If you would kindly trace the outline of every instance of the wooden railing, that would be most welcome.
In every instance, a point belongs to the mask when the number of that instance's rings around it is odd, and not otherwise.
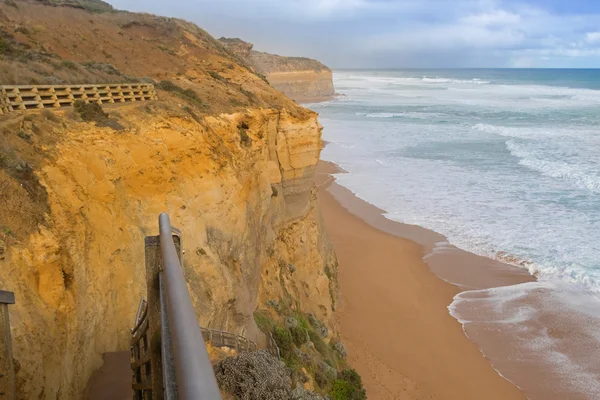
[[[157,99],[156,91],[153,84],[99,84],[97,85],[70,85],[0,86],[0,115],[19,110],[53,108],[72,106],[74,102],[80,100],[86,103],[94,102],[100,104],[107,104],[153,100]]]
[[[146,301],[142,300],[137,314],[134,328],[131,331],[132,335],[131,346],[131,367],[133,371],[133,377],[132,388],[135,394],[134,400],[143,400],[151,397],[152,385],[152,377],[150,343],[149,344],[148,330],[149,326],[148,321],[148,306]]]
[[[14,293],[0,290],[0,400],[16,400],[16,395],[15,374],[14,369],[12,351],[10,328],[8,309],[8,305],[15,303]]]
[[[203,337],[206,343],[210,343],[215,347],[227,347],[236,350],[238,353],[243,352],[251,352],[257,350],[257,345],[253,342],[244,337],[233,333],[207,328],[201,328]]]

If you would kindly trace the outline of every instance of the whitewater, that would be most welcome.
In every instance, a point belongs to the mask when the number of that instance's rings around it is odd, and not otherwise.
[[[386,216],[395,221],[423,226],[445,235],[451,244],[474,253],[505,261],[512,260],[538,277],[539,282],[459,294],[450,308],[451,314],[464,324],[466,334],[475,341],[504,376],[521,386],[521,382],[504,373],[501,366],[521,359],[527,353],[527,361],[545,362],[553,368],[543,375],[585,398],[600,398],[600,365],[587,357],[589,348],[600,349],[600,244],[600,70],[403,70],[399,71],[341,71],[334,74],[336,90],[343,95],[332,101],[310,106],[319,113],[327,145],[321,158],[337,163],[349,173],[336,175],[338,182],[360,197],[386,211]],[[503,354],[493,354],[478,335],[478,331],[500,329],[514,346]],[[547,332],[558,328],[577,331],[576,339],[559,339]],[[545,393],[531,388],[530,398],[544,398]]]

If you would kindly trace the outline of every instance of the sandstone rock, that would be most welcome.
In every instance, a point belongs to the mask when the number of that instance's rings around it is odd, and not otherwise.
[[[17,175],[0,169],[0,187],[20,207],[11,208],[11,219],[19,228],[6,246],[1,277],[3,289],[14,290],[20,300],[11,309],[14,356],[20,366],[17,377],[21,399],[80,398],[89,376],[102,364],[102,353],[129,350],[131,324],[141,297],[146,293],[143,237],[157,234],[157,215],[167,210],[174,225],[183,232],[184,272],[200,324],[243,334],[253,341],[265,340],[254,322],[253,312],[267,302],[280,309],[284,298],[293,301],[299,312],[312,313],[332,330],[330,279],[321,272],[336,259],[323,228],[316,199],[313,178],[322,147],[321,128],[315,113],[301,108],[245,68],[202,29],[182,20],[130,13],[97,14],[23,1],[18,10],[4,9],[5,26],[44,27],[44,34],[33,33],[31,55],[41,49],[77,49],[77,60],[94,60],[98,56],[99,42],[111,42],[110,67],[85,62],[58,76],[55,62],[43,65],[49,76],[34,71],[30,64],[4,57],[0,62],[8,71],[17,66],[22,73],[11,75],[9,85],[31,82],[67,84],[71,81],[123,82],[134,76],[173,81],[196,94],[201,106],[162,89],[158,101],[116,104],[120,120],[127,129],[122,134],[68,117],[69,110],[57,110],[61,123],[46,120],[21,126],[17,118],[4,118],[2,130],[9,133],[23,162]],[[279,278],[278,260],[294,260],[295,272]],[[9,161],[11,168],[18,166],[13,155],[2,149],[0,160]],[[16,138],[18,130],[36,133],[28,143]],[[210,71],[219,75],[229,83],[212,79]],[[64,21],[68,19],[70,34],[64,36]],[[248,138],[242,146],[239,126]],[[27,179],[24,186],[13,175]]]
[[[289,329],[293,329],[298,327],[298,322],[296,318],[292,317],[286,317],[285,320],[285,327]]]
[[[347,351],[345,347],[341,341],[339,341],[334,344],[334,349],[339,356],[343,359],[345,359],[347,356]]]
[[[68,398],[77,398],[92,371],[101,365],[103,352],[128,350],[131,322],[146,286],[143,247],[144,236],[156,234],[158,212],[169,211],[174,226],[182,229],[185,254],[184,271],[200,323],[212,322],[216,328],[245,333],[251,340],[260,341],[261,337],[252,316],[258,304],[270,304],[277,307],[282,296],[282,285],[304,313],[312,313],[321,320],[332,322],[329,280],[321,271],[335,258],[320,224],[316,200],[311,194],[313,186],[312,178],[321,148],[321,129],[314,114],[303,120],[275,110],[250,110],[246,113],[204,117],[202,126],[192,119],[181,118],[169,111],[155,111],[152,115],[140,114],[133,105],[119,108],[123,119],[140,133],[119,135],[91,124],[71,122],[61,132],[53,157],[32,171],[47,191],[49,208],[47,227],[19,240],[12,249],[9,270],[15,272],[2,277],[7,288],[20,288],[29,294],[13,308],[14,320],[29,321],[14,326],[13,352],[23,368],[17,376],[26,398],[35,398],[45,388],[47,394],[61,392]],[[240,148],[237,127],[242,118],[249,121],[248,135],[253,137],[252,153]],[[268,273],[281,259],[294,259],[295,272],[279,283],[279,273]],[[281,175],[281,189],[277,197],[272,196],[270,164],[277,165]],[[80,354],[75,361],[65,359],[61,354]]]
[[[314,314],[309,314],[308,317],[309,322],[313,327],[315,330],[321,337],[325,338],[329,335],[328,329],[323,322],[322,322],[316,318]]]
[[[290,400],[321,400],[324,398],[320,396],[313,392],[308,391],[303,388],[297,388],[293,390],[292,391],[290,395]]]
[[[258,74],[264,75],[271,85],[292,99],[300,101],[323,100],[335,95],[332,72],[330,68],[315,60],[302,57],[285,57],[253,50],[253,45],[236,38],[220,38],[220,42],[225,45],[228,49],[252,66]]]

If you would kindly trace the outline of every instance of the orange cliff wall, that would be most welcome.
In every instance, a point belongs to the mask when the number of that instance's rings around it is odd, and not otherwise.
[[[273,72],[267,74],[267,78],[272,86],[293,99],[301,102],[305,102],[326,100],[335,95],[333,83],[332,70],[299,70],[301,71],[283,72]]]
[[[186,276],[200,324],[243,334],[252,339],[261,339],[252,316],[255,308],[265,308],[265,302],[282,299],[284,290],[294,296],[303,312],[311,312],[332,326],[332,300],[325,267],[337,264],[319,218],[313,178],[321,147],[321,129],[314,113],[301,120],[282,111],[264,110],[204,117],[199,122],[173,105],[158,107],[154,102],[151,106],[127,105],[117,109],[128,130],[121,132],[64,119],[44,124],[56,141],[52,158],[33,171],[46,191],[49,210],[43,221],[22,238],[5,238],[6,255],[0,262],[0,287],[16,291],[17,303],[11,310],[14,353],[19,366],[17,375],[21,399],[78,398],[91,372],[100,365],[102,352],[128,349],[129,333],[138,303],[145,291],[144,236],[157,233],[157,215],[168,210],[174,225],[183,230]],[[241,143],[238,127],[242,120],[248,125],[249,147]],[[293,274],[281,266],[290,263],[297,268]],[[12,217],[26,219],[27,215]]]
[[[300,311],[313,313],[335,331],[332,313],[335,291],[335,257],[321,223],[313,180],[322,145],[321,130],[316,114],[301,108],[263,81],[202,29],[181,20],[131,13],[93,13],[70,7],[49,7],[37,1],[20,0],[17,8],[0,2],[0,29],[11,49],[0,62],[12,84],[104,81],[108,76],[120,83],[135,75],[173,82],[158,91],[159,101],[104,106],[114,128],[83,122],[73,110],[14,112],[0,117],[0,234],[0,288],[16,292],[17,304],[9,308],[20,399],[79,399],[91,372],[100,366],[103,352],[128,350],[129,332],[140,298],[145,295],[144,236],[157,234],[157,215],[166,210],[184,236],[186,278],[201,325],[238,333],[260,342],[262,338],[253,320],[253,311],[289,297]],[[20,55],[27,54],[37,61],[22,62]]]
[[[222,38],[218,40],[233,54],[243,60],[248,66],[264,76],[272,86],[293,100],[304,102],[327,100],[335,95],[332,70],[319,61],[302,57],[288,57],[255,51],[252,44],[237,38]]]

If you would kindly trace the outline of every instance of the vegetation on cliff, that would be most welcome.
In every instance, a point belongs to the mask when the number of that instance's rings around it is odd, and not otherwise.
[[[106,3],[97,0],[59,1],[20,0],[13,6],[0,2],[0,84],[57,84],[147,82],[169,80],[186,90],[193,89],[206,106],[200,112],[205,114],[240,111],[250,107],[285,109],[292,114],[306,113],[286,97],[276,92],[241,58],[231,52],[220,42],[194,24],[178,19],[110,10],[103,13],[87,11]],[[77,3],[82,7],[65,6]]]
[[[332,399],[366,399],[360,376],[350,368],[346,360],[347,353],[340,339],[334,332],[330,332],[326,325],[313,314],[306,314],[297,308],[290,296],[286,296],[284,287],[284,297],[279,301],[271,300],[265,304],[266,308],[255,312],[254,317],[258,327],[267,335],[273,337],[279,348],[282,360],[290,371],[293,385],[312,390],[323,395],[327,395]]]

